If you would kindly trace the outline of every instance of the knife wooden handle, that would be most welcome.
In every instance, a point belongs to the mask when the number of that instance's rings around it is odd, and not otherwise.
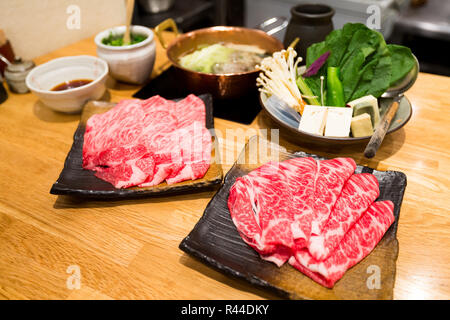
[[[373,158],[381,144],[390,126],[390,124],[398,109],[399,105],[399,101],[394,101],[388,109],[385,114],[375,131],[366,147],[364,152],[364,156],[368,158]]]

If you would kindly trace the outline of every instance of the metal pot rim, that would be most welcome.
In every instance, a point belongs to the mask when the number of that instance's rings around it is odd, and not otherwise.
[[[211,33],[223,31],[228,32],[238,31],[243,32],[252,32],[261,35],[265,37],[269,37],[273,39],[273,41],[278,42],[280,51],[284,47],[282,43],[277,39],[269,35],[265,32],[261,30],[242,27],[226,26],[214,26],[212,27],[204,28],[195,30],[184,34],[180,34],[178,37],[171,41],[166,50],[166,53],[168,58],[174,66],[183,70],[203,75],[221,77],[230,77],[254,74],[255,73],[260,73],[257,69],[250,71],[235,73],[228,73],[220,74],[206,73],[192,70],[182,67],[170,53],[173,49],[179,42],[183,40],[194,36],[198,34]]]

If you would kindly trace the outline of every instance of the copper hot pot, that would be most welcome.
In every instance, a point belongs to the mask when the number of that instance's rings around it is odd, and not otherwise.
[[[182,67],[179,63],[180,56],[197,49],[199,45],[212,44],[220,42],[231,42],[237,44],[255,45],[271,53],[282,50],[285,46],[278,40],[261,30],[238,27],[219,26],[201,29],[178,35],[178,31],[175,22],[171,19],[167,19],[155,28],[155,32],[166,51],[168,58],[175,68],[179,79],[189,91],[196,94],[205,93],[210,93],[216,98],[224,99],[231,98],[237,98],[243,96],[256,88],[256,81],[259,71],[256,70],[247,72],[224,74],[212,74],[193,71]],[[162,32],[170,27],[178,36],[167,46],[163,38]]]

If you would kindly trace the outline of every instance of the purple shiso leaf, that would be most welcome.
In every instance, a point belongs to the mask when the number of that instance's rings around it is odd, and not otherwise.
[[[305,78],[306,77],[310,77],[317,74],[317,73],[326,61],[330,55],[330,53],[332,52],[328,51],[327,52],[321,55],[317,60],[313,62],[310,66],[305,72],[302,76]]]

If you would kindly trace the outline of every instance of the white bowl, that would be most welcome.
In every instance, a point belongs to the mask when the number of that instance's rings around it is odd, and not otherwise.
[[[141,84],[150,77],[154,65],[156,53],[156,47],[152,30],[146,27],[140,26],[131,26],[131,33],[147,35],[147,38],[143,41],[132,45],[120,46],[111,46],[103,44],[102,40],[111,34],[116,35],[124,35],[126,28],[125,26],[119,26],[100,32],[95,38],[95,42],[97,46],[97,55],[108,63],[111,76],[118,80],[134,84]]]
[[[108,73],[108,66],[106,62],[96,57],[90,56],[83,55],[79,56],[65,57],[55,59],[36,67],[27,75],[26,84],[31,91],[40,98],[42,102],[51,108],[57,111],[71,113],[79,112],[87,101],[92,100],[96,100],[102,97],[106,89],[105,83]],[[89,79],[93,81],[83,86],[61,91],[51,91],[51,89],[60,84],[69,81],[79,79]]]

